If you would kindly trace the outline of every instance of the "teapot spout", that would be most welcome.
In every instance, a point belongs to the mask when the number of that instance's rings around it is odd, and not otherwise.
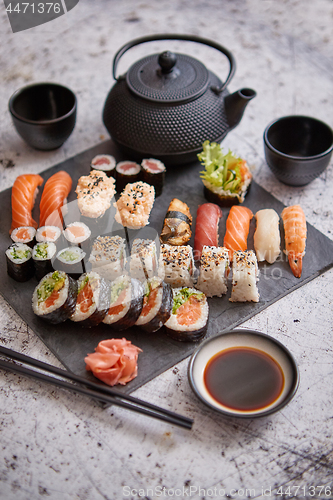
[[[238,125],[243,115],[245,109],[250,100],[251,100],[256,96],[256,92],[249,88],[244,88],[239,90],[232,94],[227,95],[224,99],[225,109],[227,117],[227,122],[231,130]]]

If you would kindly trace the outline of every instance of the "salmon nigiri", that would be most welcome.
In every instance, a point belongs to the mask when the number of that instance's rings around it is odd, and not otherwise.
[[[305,254],[306,234],[307,236],[306,219],[304,213],[300,205],[295,205],[284,208],[281,215],[283,220],[285,237],[285,249],[284,251],[288,257],[290,267],[295,277],[300,277],[302,272],[302,258]]]
[[[242,206],[235,205],[231,207],[226,223],[226,231],[223,246],[229,250],[229,257],[231,262],[232,260],[234,250],[235,251],[243,251],[247,250],[247,239],[249,231],[250,222],[253,216],[252,212],[249,208]]]
[[[11,200],[12,208],[12,223],[10,233],[16,228],[26,226],[37,228],[37,224],[32,217],[32,211],[38,191],[38,187],[44,182],[42,177],[37,174],[25,174],[17,177],[12,188]]]
[[[65,202],[72,186],[72,180],[69,174],[64,171],[59,171],[48,179],[45,185],[40,204],[40,214],[39,227],[46,225],[58,226],[58,227],[62,228],[63,219],[61,209]]]

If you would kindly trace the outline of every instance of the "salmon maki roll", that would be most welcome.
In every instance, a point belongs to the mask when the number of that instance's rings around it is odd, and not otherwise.
[[[10,235],[15,228],[26,226],[32,227],[36,229],[38,226],[37,222],[32,217],[32,211],[38,191],[38,187],[44,182],[43,178],[37,174],[25,174],[17,177],[12,188],[11,198],[12,212],[12,222],[10,231]]]
[[[295,205],[284,208],[281,215],[283,220],[285,237],[285,253],[288,257],[290,267],[295,277],[300,277],[302,272],[302,259],[305,253],[306,240],[307,232],[305,215],[300,205]]]
[[[233,251],[243,251],[247,250],[247,239],[249,231],[250,224],[253,214],[251,210],[247,207],[235,205],[231,207],[226,223],[226,231],[223,246],[229,250],[229,258],[231,263],[232,261]]]
[[[62,207],[65,205],[72,186],[72,180],[69,174],[64,171],[59,171],[48,179],[44,187],[40,205],[40,214],[39,227],[50,225],[62,228],[63,222]]]

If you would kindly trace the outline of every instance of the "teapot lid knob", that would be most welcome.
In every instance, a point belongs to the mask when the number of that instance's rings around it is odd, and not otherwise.
[[[173,69],[177,61],[176,55],[173,52],[169,51],[164,51],[159,55],[158,59],[158,63],[161,67],[162,73],[170,73]]]

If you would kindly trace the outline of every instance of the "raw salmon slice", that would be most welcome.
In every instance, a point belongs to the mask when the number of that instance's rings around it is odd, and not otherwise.
[[[38,187],[44,182],[42,177],[37,174],[25,174],[17,177],[12,188],[11,202],[12,206],[12,223],[10,231],[10,235],[14,228],[25,226],[29,226],[37,228],[37,223],[32,217],[32,211],[38,191]]]
[[[60,171],[50,177],[46,183],[43,192],[40,204],[40,214],[39,227],[46,225],[57,226],[62,228],[63,224],[63,218],[61,210],[67,198],[72,186],[72,180],[69,174],[64,171]]]
[[[242,206],[235,205],[231,207],[226,223],[226,231],[223,246],[229,250],[229,256],[230,262],[232,262],[233,252],[237,250],[238,251],[243,251],[247,250],[247,239],[249,231],[250,223],[253,216],[252,212],[249,208]]]

